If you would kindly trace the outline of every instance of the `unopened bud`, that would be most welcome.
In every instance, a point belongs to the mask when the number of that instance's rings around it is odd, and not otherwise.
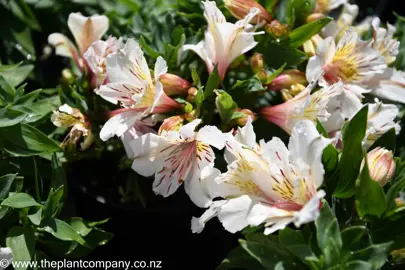
[[[256,75],[262,83],[265,83],[267,81],[268,75],[267,71],[265,69],[261,69],[257,74],[256,72]]]
[[[305,89],[305,86],[301,84],[293,84],[295,85],[291,85],[290,88],[281,90],[282,96],[285,101],[292,99],[300,93]]]
[[[236,112],[239,112],[244,114],[245,115],[241,117],[236,120],[237,125],[241,126],[245,126],[247,122],[249,116],[252,120],[253,121],[255,121],[257,117],[256,116],[251,110],[247,109],[242,109],[238,108],[237,110],[236,108]]]
[[[316,48],[314,44],[311,39],[306,41],[303,44],[303,49],[306,54],[310,57],[314,56],[316,53]]]
[[[291,88],[289,87],[296,84],[306,84],[307,82],[306,78],[305,73],[302,72],[296,69],[291,69],[293,70],[288,70],[283,72],[272,81],[267,87],[271,90],[279,90],[287,88]]]
[[[272,21],[272,17],[268,11],[262,6],[260,4],[253,0],[224,0],[225,6],[229,11],[232,15],[239,19],[243,19],[250,12],[252,8],[256,8],[260,10],[260,13],[255,16],[251,21],[252,24],[257,24],[264,23],[268,24]]]
[[[325,17],[325,15],[321,13],[314,13],[310,15],[309,15],[306,20],[307,22],[308,23],[319,20],[320,19],[326,18]]]
[[[71,70],[67,68],[66,68],[62,70],[62,78],[64,82],[68,84],[72,84],[75,80],[74,76]]]
[[[290,32],[290,28],[288,24],[282,24],[278,21],[277,20],[273,20],[270,24],[266,25],[265,29],[267,33],[268,33],[274,36],[279,37],[285,36],[289,34]]]
[[[183,121],[186,119],[181,115],[176,115],[178,116],[173,116],[165,119],[161,125],[158,131],[159,136],[163,132],[174,131],[178,131],[183,125]]]
[[[257,73],[264,68],[264,62],[263,55],[259,53],[254,53],[254,55],[250,58],[250,62],[252,69],[254,73]]]
[[[186,120],[190,122],[198,118],[200,114],[200,110],[199,109],[195,109],[190,112],[186,113],[183,115]]]
[[[194,100],[196,96],[198,91],[195,87],[192,87],[188,89],[188,95],[186,99],[187,102],[192,103]]]
[[[187,90],[189,89],[191,85],[189,82],[178,76],[173,74],[166,73],[160,76],[160,82],[162,83],[164,90],[167,95],[185,95],[187,94]]]
[[[385,148],[377,147],[367,154],[367,161],[371,178],[375,181],[379,183],[382,187],[386,185],[390,181],[393,176],[395,172],[396,165],[393,157],[393,153]],[[364,164],[364,160],[363,159],[362,168]]]

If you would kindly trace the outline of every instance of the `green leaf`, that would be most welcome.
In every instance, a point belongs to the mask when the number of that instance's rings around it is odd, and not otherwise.
[[[42,207],[40,207],[32,214],[27,215],[27,216],[32,223],[37,226],[39,226],[41,222],[42,218]]]
[[[33,260],[33,256],[35,251],[35,237],[34,232],[31,228],[27,227],[13,227],[7,232],[6,245],[12,250],[13,256],[13,261],[28,262]],[[19,267],[15,267],[16,270],[24,270],[29,267]]]
[[[200,78],[198,74],[195,66],[193,66],[191,70],[191,73],[194,85],[198,87],[199,89],[202,85],[201,84],[201,82]]]
[[[360,248],[364,245],[369,243],[367,228],[365,226],[361,226],[357,225],[359,226],[353,226],[346,228],[342,230],[341,235],[343,243],[343,249],[347,251],[354,251]]]
[[[23,208],[35,206],[41,206],[40,204],[35,201],[33,197],[26,193],[20,193],[10,192],[8,197],[0,204],[3,206],[7,206],[13,208]]]
[[[142,48],[148,55],[154,59],[156,59],[160,54],[150,47],[146,42],[143,36],[141,36],[139,40],[139,43]]]
[[[107,222],[109,219],[102,220],[97,222],[91,222],[78,217],[74,217],[69,220],[69,223],[76,232],[77,232],[83,237],[87,236],[96,226],[101,225]]]
[[[395,198],[396,199],[398,195],[398,194],[401,190],[405,188],[405,175],[402,175],[400,179],[397,181],[395,181],[395,184],[390,187],[386,195],[387,207],[387,211],[390,211],[396,208]]]
[[[63,205],[63,200],[62,200],[64,192],[64,188],[63,186],[59,186],[55,191],[52,187],[49,193],[48,197],[44,205],[44,218],[51,218],[56,216],[59,212],[61,209]]]
[[[392,245],[392,241],[387,243],[377,244],[356,252],[352,253],[348,260],[352,261],[356,260],[365,261],[372,265],[372,269],[376,270],[381,268],[386,262],[387,264],[387,258],[390,251],[390,246]]]
[[[1,200],[5,199],[8,195],[10,191],[15,179],[17,175],[18,174],[6,174],[8,175],[1,176],[0,179],[0,200]]]
[[[234,112],[237,107],[237,105],[233,100],[231,96],[226,92],[222,90],[214,90],[217,95],[215,103],[218,110],[221,118],[224,123],[228,123],[231,119]]]
[[[284,69],[286,67],[287,63],[284,63],[281,67],[274,71],[271,75],[267,76],[265,84],[269,84],[278,76],[279,76]]]
[[[326,17],[309,23],[295,29],[289,34],[288,38],[285,43],[289,46],[293,48],[297,48],[303,44],[305,42],[321,31],[332,19],[331,17]]]
[[[378,182],[374,181],[370,176],[367,161],[367,156],[365,155],[364,169],[363,168],[359,178],[356,183],[355,198],[356,196],[356,205],[357,211],[360,217],[364,217],[366,215],[373,215],[379,217],[381,217],[387,207],[386,197],[383,189]]]
[[[32,65],[24,65],[26,66],[21,66],[14,69],[5,71],[1,73],[1,74],[10,85],[15,87],[15,86],[19,85],[24,82],[33,69],[35,67]]]
[[[56,153],[53,153],[52,156],[51,163],[52,171],[52,175],[51,188],[56,189],[58,189],[63,186],[63,190],[62,192],[64,197],[64,201],[67,197],[67,181],[65,172],[61,162],[60,159]]]
[[[259,262],[247,253],[241,246],[237,246],[237,247],[231,250],[230,252],[227,256],[216,269],[217,270],[239,269],[237,268],[245,269],[255,269],[260,270],[264,269]]]
[[[281,244],[289,251],[303,262],[310,266],[316,264],[319,260],[310,248],[308,244],[305,240],[303,235],[300,231],[296,231],[289,228],[286,228],[279,232],[279,239]]]
[[[218,73],[218,68],[216,64],[215,66],[209,77],[206,85],[204,90],[204,94],[205,98],[212,96],[214,94],[214,90],[218,87],[218,83],[219,84],[221,79]]]
[[[67,223],[61,220],[54,218],[50,219],[48,219],[43,222],[42,227],[43,230],[53,235],[54,237],[64,241],[73,241],[78,243],[84,246],[87,246],[86,241]]]
[[[346,267],[343,269],[358,270],[371,270],[373,269],[371,264],[365,261],[361,261],[355,260],[357,261],[351,261],[346,263],[344,267]]]
[[[315,222],[316,229],[317,233],[317,242],[320,249],[325,257],[325,262],[327,266],[331,266],[339,262],[341,254],[341,250],[343,245],[338,223],[336,218],[332,212],[326,200],[323,200],[323,206],[318,217]]]
[[[1,108],[0,111],[0,128],[11,126],[15,125],[23,121],[27,116],[24,112],[19,111],[8,108]]]
[[[0,91],[0,96],[4,101],[8,101],[10,103],[14,101],[14,98],[16,94],[16,90],[15,89],[5,78],[1,73],[0,76],[0,87],[1,93]]]
[[[5,71],[14,69],[20,66],[23,62],[23,61],[20,62],[15,64],[5,65],[0,64],[0,73]]]
[[[287,9],[287,16],[291,18],[289,19],[288,23],[293,27],[295,25],[299,25],[305,23],[306,19],[313,11],[315,7],[316,1],[314,0],[290,0]]]
[[[43,90],[39,89],[31,92],[17,99],[14,103],[16,105],[23,105],[27,106],[31,105],[41,92]]]
[[[29,156],[55,152],[61,149],[57,142],[49,138],[43,133],[34,127],[23,123],[6,128],[0,129],[0,137],[2,138],[5,150],[14,155],[19,156]]]
[[[362,109],[347,123],[342,133],[342,137],[343,149],[339,165],[340,171],[339,179],[335,190],[334,195],[339,198],[347,198],[353,196],[355,189],[355,183],[360,171],[360,167],[363,157],[363,153],[362,142],[365,136],[367,124],[368,110],[368,105],[364,105]]]
[[[235,91],[242,88],[244,93],[255,92],[262,92],[267,91],[267,88],[262,86],[264,85],[262,83],[257,76],[254,76],[246,80],[237,80],[236,83],[232,86],[232,90]]]
[[[380,147],[388,149],[386,150],[390,150],[394,153],[395,153],[396,145],[396,133],[395,128],[392,128],[389,130],[380,137],[369,147],[367,151],[369,152],[375,148]]]

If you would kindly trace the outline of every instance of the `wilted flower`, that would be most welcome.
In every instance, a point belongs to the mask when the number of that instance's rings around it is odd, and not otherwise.
[[[260,10],[256,8],[251,9],[244,19],[240,20],[234,24],[227,22],[223,14],[217,7],[215,1],[204,1],[204,15],[208,24],[208,28],[205,34],[205,39],[201,41],[196,45],[185,45],[182,47],[182,51],[191,50],[198,54],[200,58],[204,60],[206,64],[209,73],[212,72],[216,64],[218,65],[218,71],[221,78],[224,78],[228,68],[234,59],[252,49],[258,44],[254,39],[254,35],[262,34],[265,32],[259,32],[255,33],[253,27],[249,24],[252,19],[260,13]]]
[[[191,83],[190,83],[184,79],[178,76],[173,74],[165,73],[160,76],[160,82],[162,83],[163,87],[164,90],[167,95],[187,95],[188,91],[188,90],[191,86]]]
[[[84,64],[82,60],[83,55],[94,41],[98,41],[107,32],[109,25],[109,21],[106,16],[97,14],[87,18],[80,13],[70,13],[68,20],[68,26],[75,40],[78,50],[70,39],[64,35],[59,33],[53,33],[48,38],[48,42],[55,47],[56,54],[62,56],[72,58],[81,70],[84,68]]]
[[[317,120],[323,122],[327,121],[330,115],[327,110],[327,105],[329,100],[339,95],[342,91],[343,87],[343,83],[337,83],[331,86],[326,87],[312,94],[311,91],[316,83],[316,81],[314,81],[298,95],[291,99],[281,104],[274,106],[263,107],[260,112],[261,116],[267,120],[277,125],[283,129],[288,133],[291,134],[292,129],[298,121],[306,119],[316,123]]]
[[[293,70],[288,70],[283,72],[278,76],[268,85],[267,86],[269,90],[279,90],[284,89],[296,84],[307,84],[307,80],[305,75],[306,74],[301,71],[296,69],[291,69]]]
[[[393,152],[384,148],[378,147],[375,148],[367,154],[367,162],[369,169],[370,177],[375,181],[379,183],[382,187],[386,185],[392,178],[395,172],[396,165],[393,156]],[[364,164],[364,159],[363,162]]]
[[[155,179],[153,185],[153,189],[156,193],[166,197],[174,193],[183,182],[185,182],[185,190],[196,205],[203,207],[211,201],[202,184],[201,179],[209,176],[213,170],[215,155],[210,146],[220,149],[224,148],[225,138],[221,131],[214,126],[205,126],[196,132],[195,129],[201,123],[201,119],[197,119],[177,129],[166,132],[162,132],[160,136],[152,134],[146,134],[134,140],[130,143],[135,156],[129,157],[134,159],[132,167],[136,172],[144,176],[150,176],[155,175]]]
[[[134,126],[137,121],[154,114],[164,113],[176,109],[181,108],[181,105],[167,96],[163,91],[163,87],[160,81],[160,75],[167,73],[167,65],[165,61],[162,57],[158,57],[155,65],[154,78],[152,78],[146,60],[140,47],[133,39],[129,39],[123,49],[109,55],[108,54],[106,67],[108,80],[107,85],[103,85],[95,92],[105,99],[115,104],[120,103],[123,108],[105,123],[100,133],[100,138],[105,141],[114,136],[120,137],[129,129]]]
[[[230,13],[238,19],[242,19],[246,17],[248,15],[252,8],[256,8],[260,10],[260,12],[257,16],[253,18],[251,22],[254,24],[258,24],[263,23],[267,24],[271,22],[272,21],[272,17],[268,11],[256,1],[252,0],[224,0],[225,6],[230,12]]]
[[[206,222],[213,217],[217,216],[225,229],[232,233],[239,231],[250,225],[255,226],[265,223],[265,235],[284,229],[288,224],[293,223],[298,227],[314,220],[318,217],[321,206],[321,199],[325,194],[324,190],[316,191],[323,183],[324,170],[321,160],[323,151],[332,141],[320,135],[312,122],[305,120],[297,123],[292,132],[288,148],[284,144],[279,138],[274,138],[269,142],[261,141],[259,150],[246,146],[231,138],[227,142],[227,150],[233,153],[236,158],[229,163],[227,172],[216,178],[214,183],[207,178],[204,183],[209,187],[205,189],[212,192],[209,196],[223,198],[222,200],[214,201],[206,212],[199,218],[192,218],[192,231],[198,233],[202,231]],[[250,141],[255,137],[254,133],[249,134]],[[252,131],[251,126],[246,126]]]
[[[58,108],[58,110],[54,111],[51,117],[51,120],[54,125],[58,127],[63,127],[67,128],[71,127],[70,131],[63,141],[62,145],[72,144],[76,144],[79,139],[83,136],[86,137],[81,145],[81,150],[85,150],[89,148],[93,141],[94,140],[91,128],[91,124],[87,121],[84,115],[77,109],[73,108],[66,104],[64,104]]]
[[[123,47],[123,44],[121,38],[117,40],[115,37],[109,37],[107,41],[98,40],[91,45],[85,53],[84,57],[86,60],[88,66],[91,70],[95,76],[95,81],[94,86],[97,87],[102,84],[103,84],[106,78],[106,57],[110,54],[116,52]]]

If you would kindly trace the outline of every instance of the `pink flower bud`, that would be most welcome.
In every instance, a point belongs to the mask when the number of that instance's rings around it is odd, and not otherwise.
[[[294,70],[289,70],[284,72],[274,79],[268,86],[269,90],[279,90],[284,89],[296,84],[303,84],[303,85],[307,84],[305,73],[302,72],[296,69],[292,69]]]
[[[175,130],[179,130],[183,124],[184,118],[182,115],[177,115],[165,119],[159,129],[158,134],[160,134],[163,132],[165,132]]]
[[[167,95],[187,95],[187,92],[191,85],[189,82],[178,76],[173,74],[167,73],[166,73],[160,76],[160,82],[162,83],[164,90]]]
[[[237,119],[236,122],[239,126],[245,126],[247,122],[249,116],[252,120],[253,121],[255,121],[257,117],[256,116],[251,110],[247,109],[241,109],[239,107],[236,111],[244,114],[244,116]]]
[[[266,32],[274,36],[279,37],[285,36],[289,34],[290,32],[290,28],[288,24],[282,24],[278,21],[277,20],[273,20],[270,24],[266,25],[265,28]]]
[[[250,58],[250,62],[253,72],[256,73],[260,72],[264,67],[264,62],[263,55],[259,53],[254,53],[254,55]]]
[[[225,4],[225,6],[229,11],[232,15],[239,19],[243,19],[250,11],[254,7],[259,9],[260,13],[252,19],[251,23],[256,24],[262,23],[263,22],[268,24],[272,21],[272,17],[268,11],[262,6],[260,4],[253,0],[224,0]]]
[[[394,175],[396,166],[393,156],[393,153],[385,148],[377,147],[367,154],[367,161],[371,178],[379,183],[382,187],[388,183]],[[364,159],[363,162],[364,165]]]
[[[307,22],[308,23],[319,20],[320,19],[326,18],[325,17],[325,15],[321,13],[314,13],[310,15],[309,15],[306,20]]]

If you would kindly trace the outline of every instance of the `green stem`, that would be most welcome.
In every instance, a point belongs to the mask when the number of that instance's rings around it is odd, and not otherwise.
[[[34,172],[35,188],[36,199],[40,204],[41,200],[40,192],[39,188],[38,173],[38,171],[36,161],[34,156],[33,160],[34,166]]]

